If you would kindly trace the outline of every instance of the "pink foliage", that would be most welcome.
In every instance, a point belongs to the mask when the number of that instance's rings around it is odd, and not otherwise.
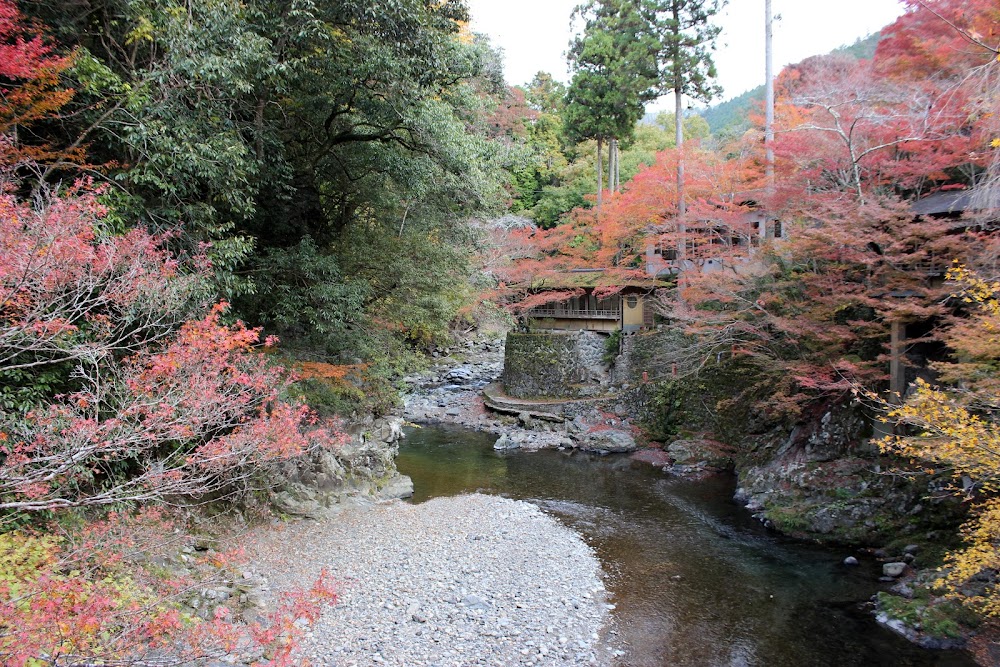
[[[139,665],[156,650],[159,665],[177,665],[230,655],[267,653],[270,665],[295,665],[295,651],[303,631],[300,619],[315,623],[324,604],[335,603],[337,594],[325,570],[312,585],[284,595],[275,609],[262,621],[248,625],[235,622],[231,609],[220,604],[206,621],[183,612],[183,603],[204,586],[219,585],[211,578],[238,565],[241,559],[230,554],[212,553],[210,562],[194,568],[186,575],[163,576],[149,570],[145,564],[174,554],[193,540],[165,511],[151,508],[135,514],[111,514],[61,538],[17,531],[0,537],[0,554],[8,568],[0,578],[0,662],[13,667],[46,664],[67,665],[100,664]]]
[[[281,398],[293,378],[257,350],[260,331],[221,321],[227,304],[218,304],[201,317],[187,319],[199,310],[200,262],[185,268],[163,248],[162,239],[138,230],[116,235],[106,230],[99,193],[80,182],[62,196],[49,195],[33,207],[7,193],[0,197],[0,371],[30,370],[56,364],[74,363],[74,390],[24,415],[0,421],[0,510],[29,511],[212,492],[245,490],[263,465],[337,443],[337,437],[330,428],[320,428],[305,406],[286,403]]]

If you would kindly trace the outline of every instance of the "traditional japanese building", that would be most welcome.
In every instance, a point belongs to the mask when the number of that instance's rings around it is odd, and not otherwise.
[[[578,330],[606,332],[621,331],[630,333],[654,326],[654,310],[655,290],[671,285],[665,280],[650,278],[637,278],[617,279],[602,269],[583,269],[551,274],[532,282],[530,291],[536,294],[550,292],[558,296],[551,302],[529,309],[523,316],[530,327],[535,329]],[[567,292],[574,294],[566,297]]]

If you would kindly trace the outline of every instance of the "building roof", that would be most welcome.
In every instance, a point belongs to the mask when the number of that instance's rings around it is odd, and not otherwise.
[[[552,272],[536,276],[531,281],[530,288],[534,290],[567,289],[607,287],[614,287],[621,288],[628,287],[657,288],[669,286],[669,281],[645,276],[639,271],[629,271],[627,276],[618,271],[611,272],[605,269],[581,269],[577,270]]]
[[[951,191],[939,191],[915,201],[911,206],[912,212],[917,215],[932,215],[959,214],[971,208],[973,192],[969,190],[953,190]]]

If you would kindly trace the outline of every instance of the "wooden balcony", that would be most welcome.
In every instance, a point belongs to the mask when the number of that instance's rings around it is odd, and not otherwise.
[[[921,260],[909,262],[901,265],[897,265],[896,268],[904,273],[915,274],[920,276],[933,277],[943,276],[952,265],[951,261],[935,258],[929,258]]]
[[[550,318],[555,319],[577,319],[600,320],[619,320],[621,317],[621,312],[617,310],[594,310],[572,309],[553,307],[532,308],[527,314],[528,317],[536,319]]]

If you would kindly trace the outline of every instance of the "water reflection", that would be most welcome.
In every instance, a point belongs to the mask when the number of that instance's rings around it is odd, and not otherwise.
[[[438,496],[478,491],[531,501],[580,532],[596,551],[610,577],[617,626],[629,651],[622,664],[632,667],[739,666],[968,666],[975,665],[965,653],[923,651],[878,627],[858,604],[876,592],[876,563],[864,563],[858,568],[846,568],[839,563],[845,554],[786,541],[769,534],[747,512],[732,502],[733,480],[716,478],[698,483],[664,477],[662,473],[619,457],[602,459],[574,453],[496,453],[491,449],[495,436],[455,428],[429,427],[409,430],[397,461],[400,471],[414,478],[414,503]]]

